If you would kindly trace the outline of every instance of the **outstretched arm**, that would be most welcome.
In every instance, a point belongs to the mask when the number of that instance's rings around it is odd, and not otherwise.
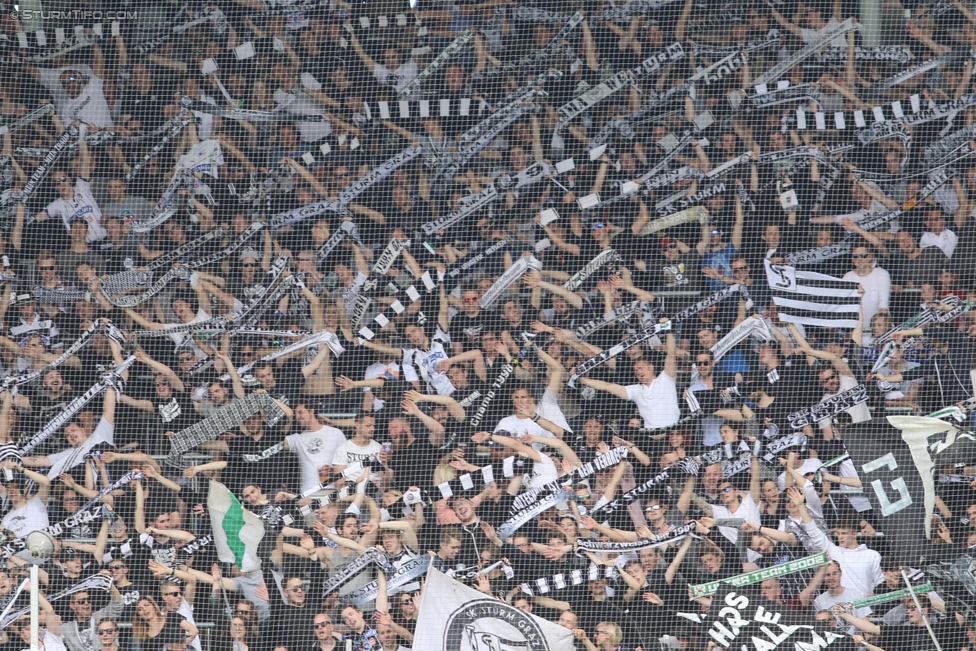
[[[601,391],[607,392],[623,400],[630,400],[625,386],[584,377],[579,380],[583,385],[588,386]]]

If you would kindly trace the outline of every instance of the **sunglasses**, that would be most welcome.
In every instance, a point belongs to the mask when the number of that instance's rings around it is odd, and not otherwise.
[[[830,376],[825,378],[819,381],[820,385],[824,385],[832,380],[836,377],[836,375],[832,375]]]
[[[592,225],[591,226],[591,230],[595,230],[604,228],[606,224],[602,223],[597,223]]]
[[[733,489],[733,487],[732,486],[728,486],[720,490],[720,492],[725,493],[730,493]]]
[[[69,76],[66,80],[62,81],[62,85],[64,85],[78,81],[78,78],[74,76]]]
[[[413,603],[414,600],[413,597],[409,597],[400,601],[401,605],[403,605]]]
[[[649,511],[651,510],[656,511],[661,509],[663,507],[660,505],[651,505],[647,507],[646,507],[645,511]]]
[[[287,591],[296,592],[300,591],[304,592],[305,588],[302,586],[296,586],[298,587],[288,588]]]
[[[906,609],[906,611],[914,611],[918,610],[918,607],[917,606],[913,604],[914,605],[909,605],[905,607]]]
[[[85,605],[90,603],[90,599],[88,598],[82,598],[84,599],[79,599],[74,602],[76,604],[81,605]]]
[[[125,567],[124,565],[117,565],[113,566],[111,565],[110,564],[109,569],[113,571],[118,570],[119,570]]]
[[[234,612],[238,615],[249,615],[253,611],[249,610],[243,610],[239,609]]]
[[[736,267],[732,267],[732,269],[733,273],[743,271],[747,271],[751,268],[747,264],[747,266]]]
[[[258,265],[255,263],[242,263],[242,268],[254,268]]]
[[[711,231],[711,235],[719,235],[723,232],[722,231],[718,229],[714,229],[712,230]]]
[[[320,622],[318,623],[314,623],[314,628],[317,629],[322,628],[326,628],[330,626],[334,626],[332,622]]]
[[[62,183],[68,181],[68,177],[64,176],[63,176],[55,180],[58,183]]]
[[[156,382],[155,385],[157,387],[165,386],[169,386],[169,385],[168,381],[159,381],[161,382]]]
[[[100,629],[97,631],[99,635],[104,635],[113,634],[119,629],[115,628],[112,628],[108,629]]]
[[[171,592],[167,592],[163,593],[163,596],[180,596],[182,593],[179,591],[169,591]]]
[[[41,271],[52,271],[56,270],[57,267],[54,265],[47,265],[43,266],[39,266],[38,269]]]
[[[479,297],[466,297],[461,300],[466,304],[475,304],[479,301]]]
[[[869,254],[852,254],[852,258],[855,259],[866,259],[871,255]]]

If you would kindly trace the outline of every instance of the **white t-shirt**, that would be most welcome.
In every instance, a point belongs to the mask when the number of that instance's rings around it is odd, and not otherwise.
[[[754,501],[750,493],[744,493],[740,500],[740,505],[737,511],[733,513],[726,507],[720,504],[712,505],[713,513],[713,518],[717,520],[721,519],[742,518],[751,523],[757,525],[761,525],[761,513],[759,507]],[[737,540],[739,530],[731,527],[719,527],[719,531],[729,540],[735,544]]]
[[[91,436],[81,446],[68,448],[47,457],[52,464],[47,476],[52,479],[84,462],[84,456],[100,443],[114,444],[114,426],[102,417]]]
[[[320,484],[318,469],[323,466],[332,465],[338,448],[348,440],[341,431],[333,427],[323,425],[318,431],[308,431],[287,436],[285,440],[289,447],[290,451],[298,455],[301,469],[301,489],[303,493],[314,489]]]
[[[451,356],[446,346],[450,346],[451,342],[450,336],[442,331],[439,326],[430,341],[430,348],[425,351],[418,349],[404,349],[404,357],[403,368],[406,374],[412,373],[423,378],[427,385],[436,391],[438,395],[448,396],[454,393],[456,389],[451,383],[447,376],[438,372],[436,367],[438,362],[446,360]]]
[[[39,640],[40,648],[44,651],[68,651],[61,636],[56,636],[46,629],[41,629],[39,632]],[[28,651],[28,649],[24,649],[21,651]]]
[[[947,229],[943,229],[941,233],[937,235],[928,230],[921,236],[919,244],[920,248],[937,247],[943,251],[947,257],[951,258],[958,242],[958,238],[955,233]]]
[[[191,624],[196,625],[193,614],[193,606],[183,597],[179,608],[177,612],[181,615]],[[197,651],[202,651],[202,648],[199,635],[197,635],[190,644],[189,646]]]
[[[371,440],[368,445],[364,447],[356,444],[350,440],[346,440],[337,447],[333,459],[332,465],[336,466],[340,465],[344,466],[348,466],[357,462],[362,462],[365,464],[369,464],[375,467],[379,465],[379,455],[382,450],[382,446],[374,440]],[[378,477],[378,473],[373,473],[371,480]],[[354,478],[358,480],[358,476]]]
[[[402,91],[411,81],[418,76],[419,70],[418,66],[414,60],[410,59],[395,70],[393,71],[381,64],[376,65],[373,73],[375,78],[382,83],[392,86],[398,91]]]
[[[88,243],[102,240],[107,237],[107,233],[100,223],[102,213],[91,191],[91,185],[89,179],[77,178],[74,187],[74,197],[68,201],[59,197],[49,204],[44,211],[51,217],[60,217],[69,231],[70,224],[77,219],[84,219],[88,225],[88,235],[86,239]]]
[[[680,412],[676,387],[676,380],[663,372],[658,374],[649,386],[640,384],[630,385],[626,387],[628,398],[636,404],[640,414],[644,420],[644,427],[651,429],[670,426],[677,422],[680,418]]]
[[[114,126],[111,116],[111,112],[103,92],[103,81],[94,75],[94,71],[87,65],[77,65],[51,69],[41,69],[41,83],[51,92],[56,104],[60,118],[66,126],[77,120],[96,127],[110,127]],[[79,96],[72,99],[61,83],[61,74],[68,70],[81,72],[88,80]]]
[[[46,508],[38,496],[34,494],[21,509],[13,509],[6,514],[0,522],[4,529],[11,531],[18,537],[22,538],[33,531],[44,529],[50,524]]]
[[[545,454],[540,452],[541,462],[533,462],[532,472],[524,474],[523,482],[526,488],[530,490],[542,487],[549,483],[557,480],[559,476],[559,471],[552,459]]]
[[[876,267],[866,276],[859,276],[854,270],[848,271],[841,280],[857,282],[864,288],[865,292],[861,302],[863,317],[863,330],[869,330],[870,319],[882,309],[888,310],[889,306],[891,287],[891,281],[889,273],[881,267]]]
[[[830,594],[829,591],[824,591],[814,599],[813,604],[817,611],[826,610],[831,610],[834,605],[842,604],[850,602],[855,599],[867,596],[856,594],[854,590],[845,587],[842,594],[835,596]],[[870,607],[861,607],[850,611],[853,616],[860,618],[868,618],[873,612]],[[843,625],[844,622],[835,617]]]

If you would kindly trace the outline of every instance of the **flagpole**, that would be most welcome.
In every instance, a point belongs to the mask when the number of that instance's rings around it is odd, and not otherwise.
[[[899,569],[909,592],[916,606],[924,624],[928,632],[936,647],[937,651],[943,651],[943,650],[929,623],[928,619],[922,610],[922,607],[903,567]]]
[[[38,635],[40,611],[40,602],[38,598],[39,593],[37,563],[31,563],[31,651],[37,651],[40,646],[38,643]]]

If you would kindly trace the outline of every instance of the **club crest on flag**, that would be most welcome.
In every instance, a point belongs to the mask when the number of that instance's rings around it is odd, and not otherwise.
[[[545,635],[537,623],[531,616],[516,608],[496,599],[486,599],[466,603],[449,616],[444,635],[443,651],[547,651],[551,649]]]

